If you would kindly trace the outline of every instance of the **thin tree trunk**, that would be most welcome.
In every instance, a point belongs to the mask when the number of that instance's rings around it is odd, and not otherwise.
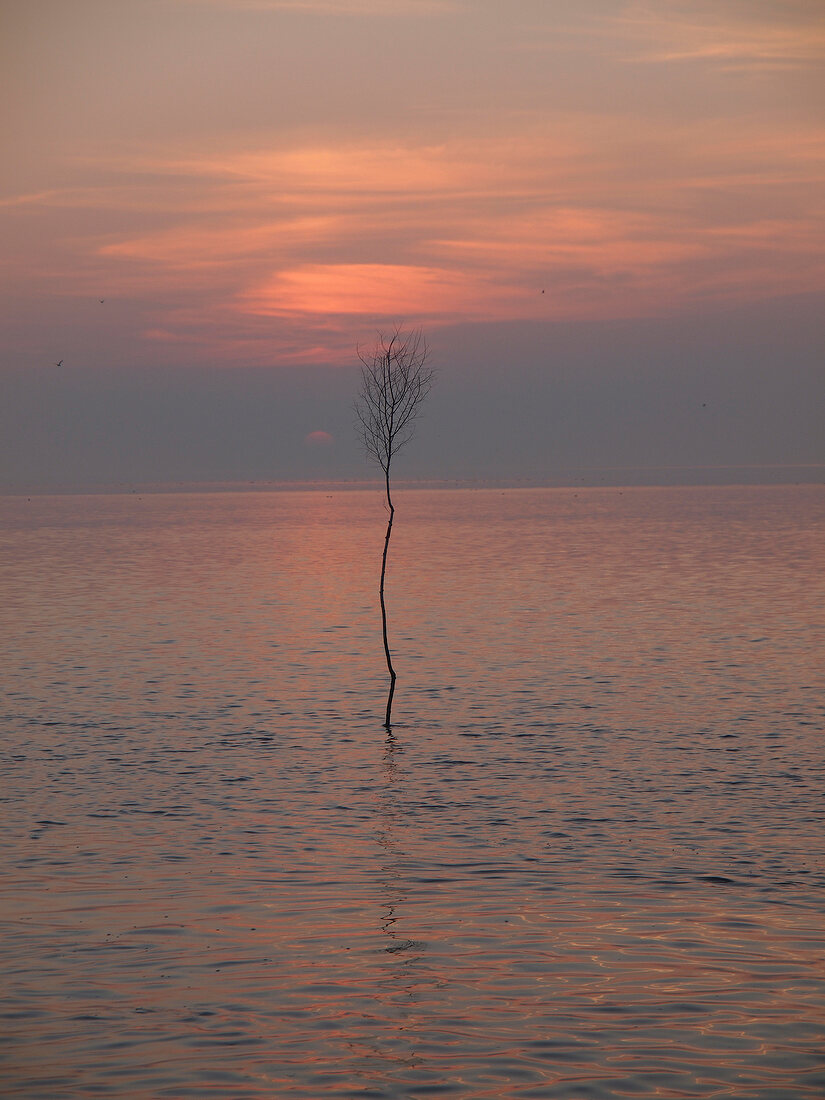
[[[389,463],[385,472],[387,502],[389,510],[389,517],[385,537],[380,584],[380,603],[382,616],[383,640],[385,655],[390,678],[390,687],[387,701],[385,721],[384,725],[387,730],[391,730],[391,712],[396,680],[396,674],[392,664],[391,656],[388,642],[387,619],[384,591],[388,550],[394,515],[394,507],[392,503],[390,492],[389,469]]]

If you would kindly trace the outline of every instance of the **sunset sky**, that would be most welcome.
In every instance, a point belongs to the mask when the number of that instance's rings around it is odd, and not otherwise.
[[[28,488],[143,482],[371,476],[351,430],[357,350],[396,322],[424,327],[440,377],[416,443],[399,465],[399,476],[575,479],[608,468],[807,466],[818,481],[825,458],[825,374],[823,370],[825,6],[818,0],[175,0],[1,0],[3,160],[0,199],[2,306],[0,486]]]

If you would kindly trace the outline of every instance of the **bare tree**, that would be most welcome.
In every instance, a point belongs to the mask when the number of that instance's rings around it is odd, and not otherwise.
[[[412,438],[414,422],[432,385],[434,370],[428,366],[428,347],[420,329],[406,332],[397,326],[389,338],[379,333],[374,349],[368,355],[357,349],[361,364],[361,386],[356,408],[359,434],[369,457],[377,463],[384,473],[388,518],[383,551],[379,593],[382,618],[383,641],[390,682],[384,727],[391,730],[391,712],[396,680],[388,642],[385,585],[387,558],[395,511],[391,495],[390,470],[394,455]]]

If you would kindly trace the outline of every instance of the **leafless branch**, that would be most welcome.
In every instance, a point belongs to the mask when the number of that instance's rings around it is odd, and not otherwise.
[[[379,334],[374,350],[367,355],[358,348],[362,380],[359,400],[356,407],[359,434],[368,455],[375,460],[388,477],[392,457],[411,439],[413,423],[418,415],[421,404],[431,388],[435,372],[427,365],[428,349],[421,330],[406,332],[396,327],[389,337]]]

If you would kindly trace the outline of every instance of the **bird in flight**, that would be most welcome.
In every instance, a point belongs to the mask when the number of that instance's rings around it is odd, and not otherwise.
[[[99,299],[100,304],[103,304],[105,301],[105,299]]]
[[[58,367],[62,366],[64,360],[62,359],[56,363],[54,364]]]

